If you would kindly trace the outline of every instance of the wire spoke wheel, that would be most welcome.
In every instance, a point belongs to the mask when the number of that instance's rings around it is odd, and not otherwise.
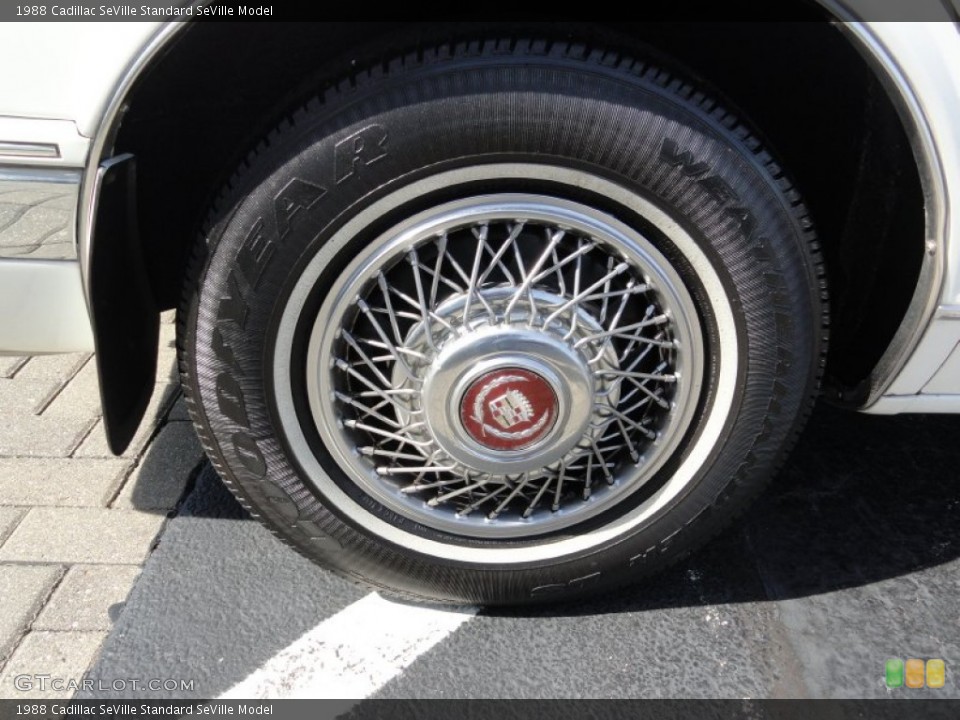
[[[345,276],[316,319],[311,352],[319,356],[310,366],[311,408],[324,435],[335,438],[338,454],[354,478],[373,496],[396,511],[429,526],[477,537],[520,537],[566,527],[605,510],[649,480],[688,424],[700,383],[702,342],[693,302],[664,257],[642,235],[596,209],[550,196],[473,197],[422,213],[415,221],[381,235]]]
[[[417,601],[513,605],[607,591],[666,566],[712,538],[762,490],[803,424],[825,363],[825,279],[807,212],[777,164],[742,122],[707,92],[638,59],[554,39],[482,39],[388,57],[293,110],[244,162],[212,210],[207,237],[197,246],[179,315],[180,369],[188,406],[211,461],[251,514],[312,559],[360,584]]]

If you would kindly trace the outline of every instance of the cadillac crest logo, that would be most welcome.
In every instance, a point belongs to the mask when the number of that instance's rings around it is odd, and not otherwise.
[[[485,447],[496,450],[520,450],[536,443],[548,434],[556,421],[557,411],[557,399],[546,379],[535,373],[521,368],[502,368],[484,374],[471,384],[462,398],[460,408],[461,422],[471,437]]]
[[[521,391],[509,388],[505,393],[490,401],[488,407],[495,421],[504,429],[508,429],[533,417],[534,411],[530,402]]]

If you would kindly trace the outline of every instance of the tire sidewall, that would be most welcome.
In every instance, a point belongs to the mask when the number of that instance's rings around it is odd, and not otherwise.
[[[650,571],[683,553],[749,497],[790,436],[815,378],[817,306],[810,260],[803,247],[800,215],[770,165],[743,130],[675,83],[571,60],[520,64],[514,59],[479,59],[429,65],[360,85],[301,113],[262,149],[224,197],[209,233],[197,291],[187,311],[186,358],[198,416],[218,468],[261,515],[302,551],[360,579],[427,598],[521,602],[543,587],[565,594],[621,580],[628,568]],[[529,566],[491,567],[441,560],[389,544],[350,521],[300,475],[276,417],[271,378],[278,320],[299,273],[342,223],[389,193],[419,179],[451,168],[506,161],[547,163],[587,171],[645,197],[679,221],[707,255],[724,284],[737,321],[738,390],[720,438],[692,482],[648,523],[589,551]],[[735,210],[749,209],[753,226],[748,234]]]

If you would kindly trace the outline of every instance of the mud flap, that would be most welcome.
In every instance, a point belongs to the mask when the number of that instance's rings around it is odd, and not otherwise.
[[[152,295],[138,236],[135,156],[126,154],[103,161],[98,172],[98,202],[94,218],[92,250],[90,260],[90,306],[94,335],[105,434],[111,451],[118,455],[126,449],[140,424],[154,388],[159,339],[159,311]]]

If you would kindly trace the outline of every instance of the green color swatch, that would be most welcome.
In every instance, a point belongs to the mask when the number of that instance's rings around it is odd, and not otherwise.
[[[902,659],[897,658],[887,659],[885,666],[885,679],[887,687],[892,688],[898,688],[903,686],[904,682],[904,664]]]

